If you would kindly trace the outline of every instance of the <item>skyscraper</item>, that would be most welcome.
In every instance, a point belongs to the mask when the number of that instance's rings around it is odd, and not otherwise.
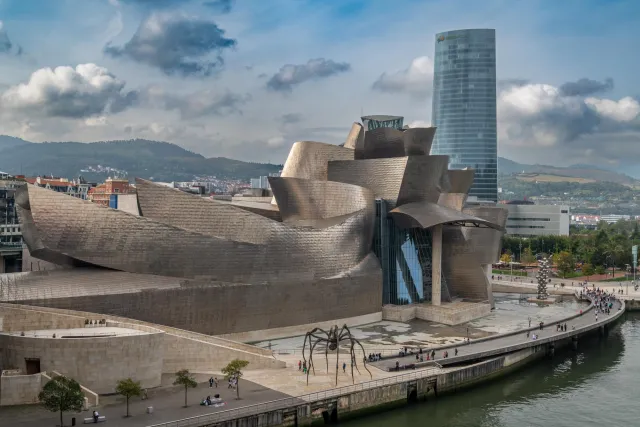
[[[432,125],[438,127],[431,153],[450,156],[449,169],[462,169],[467,167],[475,169],[474,181],[469,194],[481,200],[497,201],[497,134],[496,111],[496,64],[495,29],[467,29],[436,34],[434,70],[432,116]]]

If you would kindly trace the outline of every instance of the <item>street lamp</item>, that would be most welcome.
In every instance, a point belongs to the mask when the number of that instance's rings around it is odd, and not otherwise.
[[[514,256],[512,255],[511,254],[510,270],[511,268],[510,281],[513,281],[513,268]]]

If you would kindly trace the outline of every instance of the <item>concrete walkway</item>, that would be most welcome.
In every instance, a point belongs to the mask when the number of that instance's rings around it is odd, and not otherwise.
[[[548,338],[559,338],[564,335],[571,335],[573,328],[577,330],[583,327],[589,326],[593,328],[609,322],[611,317],[615,316],[622,305],[619,301],[615,301],[610,315],[599,313],[596,321],[595,310],[586,311],[582,315],[566,321],[557,322],[544,326],[543,330],[539,330],[536,324],[531,325],[535,330],[529,332],[529,337],[526,330],[492,337],[482,340],[471,341],[470,344],[465,344],[455,347],[450,347],[445,350],[441,347],[436,349],[435,361],[442,364],[449,364],[474,358],[487,357],[493,353],[497,353],[508,347],[523,345],[532,346],[541,340]],[[377,367],[384,370],[395,367],[397,361],[400,366],[416,363],[416,354],[403,357],[388,358],[372,364]],[[566,323],[568,331],[557,331],[556,323]],[[433,349],[423,349],[424,360],[426,361],[426,352]],[[449,357],[444,359],[444,351],[448,351]],[[533,334],[537,335],[537,340],[533,340]],[[458,349],[458,355],[454,352]]]
[[[176,387],[158,392],[156,396],[152,394],[149,399],[143,401],[138,398],[132,398],[130,402],[130,411],[131,417],[125,418],[126,406],[120,399],[115,403],[115,396],[101,397],[103,401],[113,403],[104,405],[100,405],[97,409],[100,414],[107,416],[107,422],[98,424],[102,426],[129,427],[145,427],[151,425],[240,407],[284,398],[290,396],[244,380],[240,380],[240,392],[241,400],[236,400],[236,391],[228,388],[221,375],[216,375],[220,381],[218,388],[209,388],[209,383],[200,383],[196,388],[188,390],[188,399],[189,407],[183,409],[184,401],[184,389]],[[59,425],[59,414],[50,412],[39,405],[25,405],[20,406],[0,408],[0,426],[39,427],[53,427]],[[226,405],[219,408],[200,406],[200,401],[208,395],[213,396],[218,392]],[[78,414],[64,413],[65,426],[70,426],[72,417],[76,417],[76,425],[82,425],[84,418],[91,417],[92,412],[95,408]],[[154,407],[153,414],[146,414],[146,409],[149,405]]]

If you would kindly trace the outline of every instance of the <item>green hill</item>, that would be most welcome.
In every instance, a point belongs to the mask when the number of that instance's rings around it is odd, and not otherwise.
[[[101,180],[112,175],[153,179],[159,181],[189,181],[202,176],[215,176],[219,178],[247,180],[252,177],[267,175],[282,169],[280,165],[252,163],[224,158],[207,158],[170,143],[138,139],[125,141],[114,141],[87,143],[61,142],[31,143],[10,137],[0,137],[0,170],[13,174],[22,174],[27,176],[50,175],[72,178],[81,175],[90,180]],[[10,142],[4,144],[5,139]]]

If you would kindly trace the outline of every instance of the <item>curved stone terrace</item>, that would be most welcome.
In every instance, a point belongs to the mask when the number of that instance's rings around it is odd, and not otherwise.
[[[618,298],[614,299],[610,315],[601,312],[596,316],[592,299],[585,294],[583,298],[591,299],[591,304],[582,312],[548,324],[544,324],[541,330],[539,324],[532,324],[530,328],[470,341],[468,344],[456,344],[423,349],[424,362],[418,364],[416,360],[417,349],[409,349],[413,353],[403,356],[385,357],[381,360],[370,364],[384,370],[394,370],[397,362],[400,367],[406,366],[408,368],[427,366],[434,360],[426,361],[427,352],[435,351],[435,361],[444,366],[484,359],[491,357],[553,342],[579,336],[617,320],[625,312],[625,303]],[[566,331],[556,329],[559,324],[566,325]],[[449,352],[448,357],[444,357],[444,351]]]

